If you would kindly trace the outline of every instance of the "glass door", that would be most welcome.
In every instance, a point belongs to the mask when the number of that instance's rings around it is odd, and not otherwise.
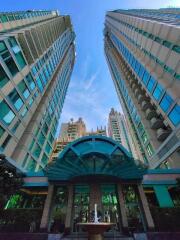
[[[119,230],[120,226],[119,221],[119,210],[117,196],[116,186],[112,184],[101,185],[102,199],[102,222],[108,222],[115,223],[116,225],[117,230]]]
[[[74,211],[73,218],[73,232],[75,232],[84,231],[76,224],[82,222],[88,222],[89,218],[89,201],[90,189],[88,185],[77,185],[75,186],[74,199],[74,203],[73,207]]]

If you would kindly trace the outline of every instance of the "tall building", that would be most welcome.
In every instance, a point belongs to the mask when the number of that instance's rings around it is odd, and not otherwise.
[[[70,142],[76,139],[85,135],[86,131],[86,126],[82,118],[79,118],[78,120],[74,122],[72,118],[68,123],[62,123],[59,136],[61,140],[68,141]]]
[[[0,133],[0,150],[6,157],[10,161],[17,167],[31,171],[36,171],[44,167],[47,162],[52,150],[59,118],[62,109],[74,63],[75,57],[74,41],[75,35],[73,31],[69,16],[61,16],[55,11],[26,11],[22,12],[0,13],[0,29],[1,33],[0,40]]]
[[[133,134],[135,142],[142,154],[145,162],[149,164],[150,168],[165,167],[171,168],[180,167],[180,155],[179,151],[180,145],[180,111],[179,100],[180,86],[179,82],[180,76],[180,43],[179,38],[180,34],[179,23],[180,9],[170,9],[148,10],[119,10],[107,12],[104,31],[105,39],[105,53],[114,84],[130,129]]]
[[[124,147],[130,152],[131,152],[134,158],[142,160],[140,153],[138,156],[138,153],[132,139],[131,134],[128,128],[124,115],[119,112],[115,111],[114,108],[111,108],[111,110],[109,114],[108,123],[108,136],[112,138]]]
[[[98,128],[98,126],[96,131],[92,130],[91,132],[86,131],[86,125],[82,118],[80,118],[76,121],[72,121],[74,120],[72,119],[67,123],[62,123],[61,126],[59,137],[56,141],[51,155],[49,159],[49,162],[57,158],[60,153],[66,146],[66,145],[75,140],[81,137],[86,136],[96,135],[103,136],[107,136],[106,131],[106,127],[103,128],[103,127]]]

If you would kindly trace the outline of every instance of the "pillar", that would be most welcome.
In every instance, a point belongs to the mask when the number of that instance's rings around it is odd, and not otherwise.
[[[123,231],[127,231],[128,229],[128,221],[126,213],[125,203],[122,189],[122,185],[120,184],[118,184],[117,187],[118,194],[118,198],[119,202],[121,215],[121,219]]]
[[[65,223],[65,229],[66,233],[70,233],[71,227],[72,214],[73,208],[73,185],[69,185],[68,188],[68,200],[67,209]]]
[[[100,186],[99,184],[91,184],[90,187],[90,213],[95,210],[94,209],[95,204],[97,204],[97,210],[103,211],[102,210],[102,196]]]
[[[160,207],[173,207],[174,205],[170,195],[166,186],[162,185],[157,185],[153,187],[158,201]]]
[[[41,231],[48,231],[49,223],[50,213],[52,201],[54,190],[54,185],[50,184],[48,187],[48,192],[45,202],[42,216],[40,226]]]
[[[138,191],[139,199],[140,199],[143,211],[147,225],[148,230],[153,230],[155,226],[154,227],[154,222],[150,211],[147,199],[143,189],[143,187],[140,183],[140,185],[138,185]]]

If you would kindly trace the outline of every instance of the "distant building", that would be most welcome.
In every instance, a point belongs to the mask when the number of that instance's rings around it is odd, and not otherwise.
[[[107,136],[106,127],[103,128],[101,125],[100,129],[98,126],[96,131],[95,132],[92,128],[91,132],[86,132],[86,134],[87,136],[94,135]]]
[[[63,16],[55,11],[36,11],[25,11],[4,13],[0,13],[0,114],[0,153],[4,154],[16,167],[29,171],[38,171],[46,165],[52,151],[59,119],[61,113],[75,60],[75,55],[74,40],[75,36],[69,16]]]
[[[115,111],[114,108],[111,108],[111,110],[109,114],[108,123],[108,136],[112,138],[124,147],[130,152],[132,153],[133,157],[137,159],[137,158],[141,160],[139,155],[138,155],[132,139],[132,137],[126,122],[124,115],[119,112]]]
[[[179,82],[180,76],[180,62],[179,21],[180,9],[169,9],[147,9],[117,10],[107,12],[106,17],[104,34],[105,36],[105,54],[114,84],[130,129],[135,140],[135,144],[139,149],[144,160],[148,164],[150,168],[180,168],[180,107],[179,103],[180,91],[180,86]]]
[[[83,118],[79,118],[78,120],[74,122],[72,118],[68,123],[62,123],[59,136],[60,140],[62,140],[69,141],[69,142],[74,140],[85,135],[86,131],[86,126],[83,120],[81,119]]]

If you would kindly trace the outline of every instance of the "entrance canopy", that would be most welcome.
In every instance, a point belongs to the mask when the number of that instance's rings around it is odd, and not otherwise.
[[[101,136],[91,136],[83,137],[67,145],[66,147],[53,162],[49,163],[45,169],[45,174],[48,178],[49,181],[65,181],[70,180],[76,177],[85,176],[90,176],[94,175],[99,176],[107,176],[116,177],[122,179],[141,179],[144,174],[145,174],[146,170],[141,164],[137,164],[132,157],[132,155],[121,145],[116,142],[112,139],[107,137]]]

